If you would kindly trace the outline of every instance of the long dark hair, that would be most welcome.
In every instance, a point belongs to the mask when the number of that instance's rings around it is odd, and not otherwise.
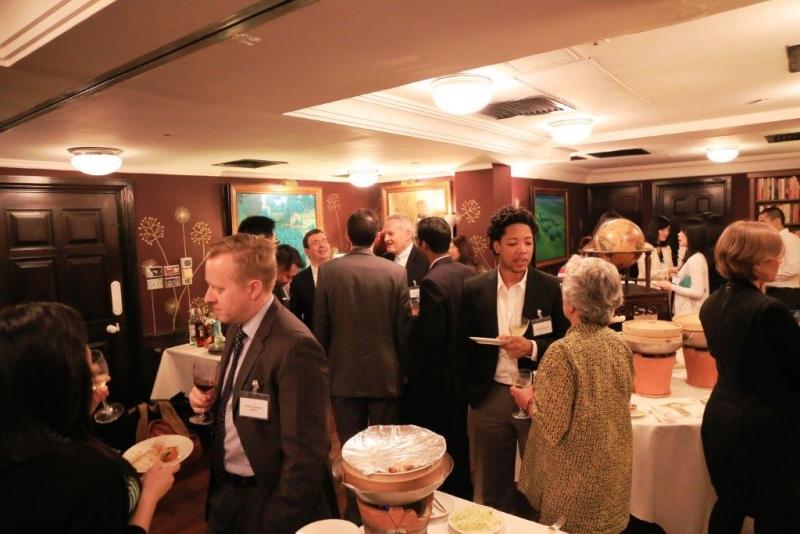
[[[87,331],[80,314],[72,308],[62,304],[50,302],[35,302],[10,306],[0,311],[0,404],[5,411],[0,423],[0,468],[59,450],[71,442],[90,442],[91,373],[87,359]]]
[[[684,263],[693,255],[698,252],[705,256],[708,250],[707,244],[708,240],[708,231],[704,223],[695,221],[690,219],[682,225],[681,231],[686,235],[687,241],[687,249],[684,258]]]
[[[458,262],[475,268],[477,269],[479,265],[476,256],[474,249],[470,241],[463,235],[458,235],[453,240],[453,245],[459,250],[459,257]]]
[[[661,248],[667,244],[665,241],[659,240],[658,234],[662,229],[671,227],[671,223],[669,219],[662,215],[656,215],[651,218],[645,233],[645,240],[656,248],[656,252],[659,258],[660,262],[664,262],[663,252]]]

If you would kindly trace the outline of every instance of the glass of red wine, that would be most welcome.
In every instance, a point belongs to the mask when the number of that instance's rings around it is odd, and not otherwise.
[[[218,368],[218,362],[211,360],[196,360],[193,365],[193,381],[195,386],[201,391],[206,394],[216,387]],[[210,425],[213,421],[213,416],[207,411],[203,413],[195,415],[189,418],[190,422],[197,425]]]

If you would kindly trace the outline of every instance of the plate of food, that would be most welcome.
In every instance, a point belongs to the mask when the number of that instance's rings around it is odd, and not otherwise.
[[[471,336],[470,339],[479,344],[484,345],[488,345],[499,346],[503,343],[499,339],[493,338],[479,337],[475,337]]]
[[[455,506],[455,501],[453,497],[440,491],[434,491],[434,500],[432,504],[431,519],[437,519],[445,517],[452,512]]]
[[[477,505],[472,505],[453,511],[449,516],[448,523],[450,527],[460,534],[497,534],[503,527],[503,520],[499,512],[489,507]]]
[[[193,449],[193,442],[188,438],[181,435],[161,435],[144,440],[136,444],[123,453],[123,457],[140,473],[144,473],[158,462],[165,464],[173,464],[181,462],[189,456]]]
[[[643,417],[647,415],[647,411],[639,409],[637,405],[632,403],[629,406],[630,417],[633,418],[639,418]]]

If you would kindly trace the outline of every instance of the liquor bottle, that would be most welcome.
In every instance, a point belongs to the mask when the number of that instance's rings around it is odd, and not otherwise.
[[[215,318],[213,325],[213,346],[215,350],[222,350],[224,343],[224,339],[222,335],[221,323],[218,318]]]
[[[190,308],[188,323],[188,327],[189,343],[192,345],[196,345],[196,312],[194,307]]]

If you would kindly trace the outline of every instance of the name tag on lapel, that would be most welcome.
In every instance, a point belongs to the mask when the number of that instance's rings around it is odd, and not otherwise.
[[[269,410],[270,398],[268,394],[264,394],[247,391],[241,391],[239,397],[239,416],[268,421],[269,419]]]
[[[545,316],[540,318],[532,320],[531,323],[534,338],[535,337],[550,334],[553,332],[552,318],[549,316]]]

